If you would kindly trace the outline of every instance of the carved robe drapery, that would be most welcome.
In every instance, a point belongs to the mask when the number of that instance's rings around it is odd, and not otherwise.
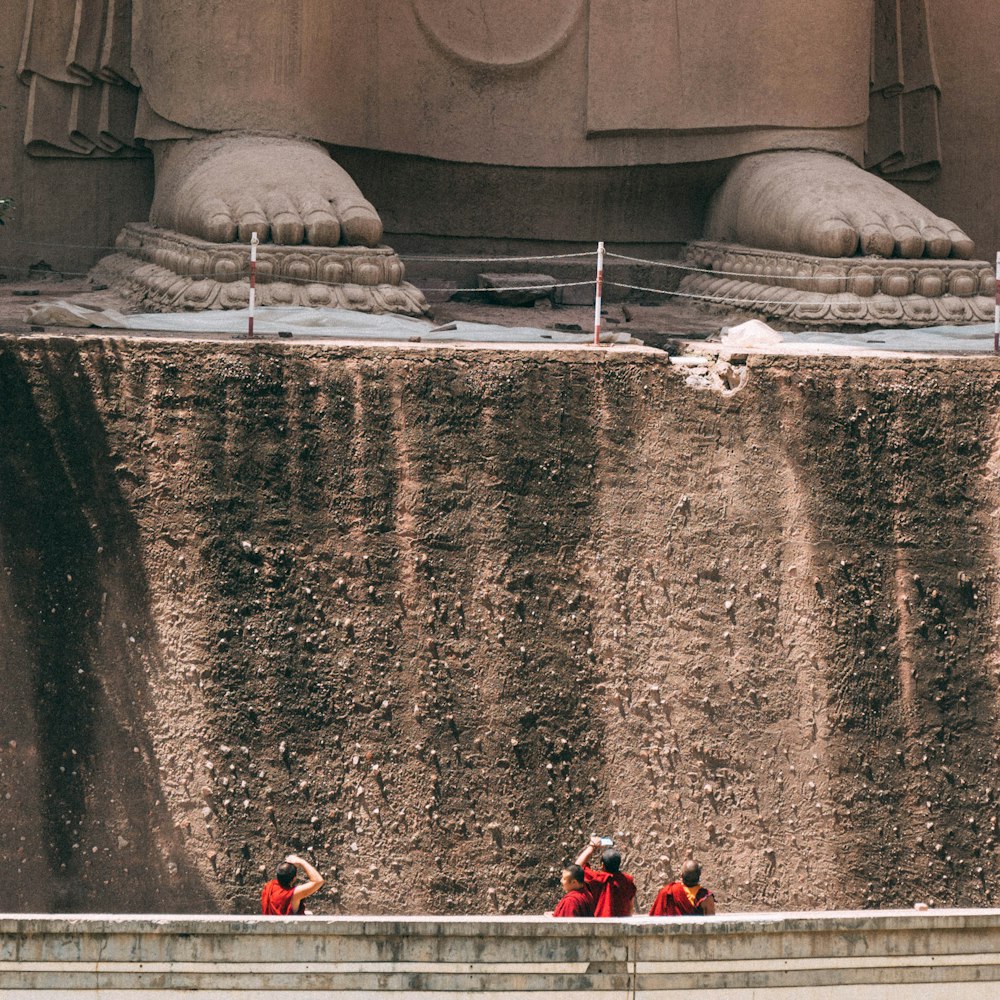
[[[138,85],[131,69],[132,0],[29,0],[18,67],[19,79],[26,85],[28,102],[25,146],[34,155],[63,155],[117,156],[138,154],[134,139]]]
[[[137,0],[135,64],[149,107],[164,119],[203,131],[261,128],[290,131],[339,145],[414,154],[446,160],[526,166],[565,167],[696,161],[803,144],[802,130],[809,130],[809,145],[860,156],[867,109],[871,0],[668,0],[398,0],[376,3],[366,0]],[[156,135],[153,121],[142,132]]]
[[[30,0],[19,74],[29,88],[28,149],[35,153],[121,155],[133,146],[133,131],[149,140],[225,130],[295,133],[339,145],[414,154],[447,160],[527,166],[590,166],[697,161],[804,144],[862,158],[871,78],[874,137],[868,140],[868,160],[888,171],[937,161],[935,84],[923,0],[875,0],[874,26],[871,0],[600,0],[223,0]],[[136,84],[142,86],[136,127]]]
[[[941,158],[941,141],[939,120],[940,84],[931,45],[928,0],[875,0],[873,29],[871,87],[866,166],[874,168],[890,179],[929,180],[939,171]]]

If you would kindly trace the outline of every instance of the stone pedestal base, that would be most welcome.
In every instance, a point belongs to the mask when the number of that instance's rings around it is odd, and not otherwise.
[[[94,276],[123,292],[139,308],[148,311],[166,311],[246,308],[249,294],[249,247],[238,244],[216,244],[143,224],[129,224],[116,239],[120,252],[103,259],[95,266]],[[391,248],[284,246],[261,244],[258,250],[256,302],[260,305],[302,306],[341,308],[364,312],[422,316],[429,307],[419,289],[403,280],[404,264]]]
[[[972,324],[993,321],[995,300],[995,275],[987,262],[951,260],[901,260],[864,257],[833,259],[701,241],[689,245],[682,263],[710,273],[688,273],[681,282],[680,291],[732,309],[739,308],[767,317],[809,326],[918,327],[951,324]]]

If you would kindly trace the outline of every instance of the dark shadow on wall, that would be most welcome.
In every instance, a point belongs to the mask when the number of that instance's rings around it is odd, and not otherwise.
[[[0,542],[14,622],[0,623],[20,644],[19,655],[0,664],[3,687],[30,686],[35,718],[39,810],[44,857],[28,860],[17,877],[31,883],[16,899],[30,898],[30,909],[203,912],[216,908],[185,856],[179,833],[173,828],[158,777],[155,754],[144,720],[151,703],[147,673],[163,669],[137,527],[119,484],[103,423],[75,345],[42,346],[37,353],[0,351]]]

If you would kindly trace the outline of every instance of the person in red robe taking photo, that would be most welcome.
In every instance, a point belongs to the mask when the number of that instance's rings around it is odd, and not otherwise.
[[[682,871],[681,881],[671,882],[661,888],[649,912],[649,916],[708,916],[717,914],[713,893],[700,884],[701,874],[701,865],[693,859],[685,862]]]
[[[577,864],[567,866],[562,870],[560,882],[565,894],[556,907],[549,915],[559,918],[585,917],[589,918],[594,916],[594,900],[585,883],[584,870]]]
[[[325,881],[319,873],[307,860],[296,855],[288,855],[284,861],[276,867],[276,877],[268,882],[263,888],[261,896],[261,910],[263,915],[306,915],[304,900],[320,889]],[[307,880],[299,885],[293,884],[300,869]]]
[[[620,853],[612,847],[603,851],[601,861],[603,870],[590,869],[587,864],[596,849],[601,846],[601,838],[594,835],[575,861],[583,870],[586,885],[594,899],[594,917],[626,917],[632,915],[636,891],[635,884],[631,876],[621,870],[622,859]]]

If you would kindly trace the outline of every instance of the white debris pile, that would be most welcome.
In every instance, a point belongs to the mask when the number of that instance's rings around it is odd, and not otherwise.
[[[712,358],[694,355],[671,357],[671,364],[683,369],[686,373],[685,384],[691,388],[716,391],[725,396],[731,396],[743,389],[748,381],[748,370],[746,364],[734,364],[732,359],[722,357]]]
[[[753,319],[733,327],[724,327],[721,332],[720,341],[725,347],[747,349],[764,349],[777,346],[783,343],[789,335],[779,333],[761,320]]]

